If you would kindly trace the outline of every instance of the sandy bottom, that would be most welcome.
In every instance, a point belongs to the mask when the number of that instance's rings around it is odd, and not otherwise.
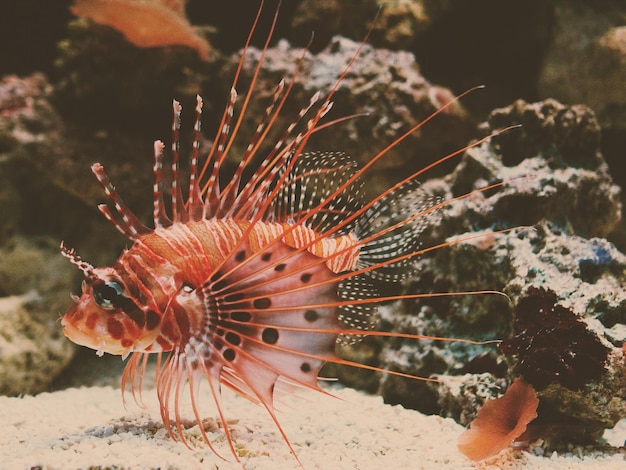
[[[131,402],[124,409],[119,390],[109,387],[84,387],[20,398],[0,397],[0,469],[58,469],[112,467],[131,469],[177,468],[186,469],[240,469],[241,465],[234,463],[222,431],[216,427],[216,421],[210,418],[204,422],[215,448],[230,461],[217,458],[203,442],[198,426],[187,420],[185,435],[191,449],[169,438],[161,422],[155,391],[144,391],[146,409],[141,409]],[[473,464],[457,451],[456,440],[463,429],[452,420],[384,404],[381,399],[348,389],[332,389],[338,399],[310,392],[302,392],[299,398],[289,397],[281,404],[278,418],[305,468],[310,469],[462,469],[467,468],[626,469],[625,454],[557,455],[542,457],[518,450],[509,449],[479,465]],[[226,391],[223,404],[227,416],[238,418],[230,422],[241,462],[248,470],[299,468],[266,411]],[[203,416],[217,416],[215,410],[207,407],[212,398],[203,395]]]

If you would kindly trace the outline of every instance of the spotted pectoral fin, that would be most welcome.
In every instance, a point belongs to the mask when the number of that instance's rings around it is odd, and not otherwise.
[[[228,372],[224,377],[224,383],[234,388],[246,386],[267,405],[273,394],[275,383],[281,376],[303,386],[317,388],[317,376],[325,361],[335,358],[335,346],[340,328],[336,313],[338,283],[334,275],[320,259],[305,250],[295,249],[278,240],[254,252],[248,243],[242,243],[202,288],[208,319],[208,339],[221,357]]]

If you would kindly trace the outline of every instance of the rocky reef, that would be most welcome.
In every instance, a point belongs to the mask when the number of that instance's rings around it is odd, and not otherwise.
[[[582,107],[566,107],[552,100],[530,104],[521,102],[493,112],[484,129],[489,131],[501,125],[523,124],[486,144],[468,150],[458,167],[448,176],[426,182],[422,188],[447,200],[469,193],[468,197],[442,209],[441,218],[432,231],[453,245],[419,261],[416,279],[406,287],[409,292],[458,292],[479,290],[489,285],[508,295],[435,297],[386,307],[382,312],[383,327],[396,331],[484,340],[502,338],[499,347],[427,342],[423,345],[412,345],[405,341],[370,342],[371,360],[379,365],[419,375],[458,374],[468,381],[505,385],[511,377],[521,376],[536,388],[540,402],[538,422],[559,423],[566,435],[578,425],[578,440],[593,440],[606,428],[623,419],[626,408],[626,363],[622,347],[626,339],[624,325],[626,257],[604,238],[620,222],[620,190],[613,182],[598,149],[599,128],[590,109]],[[467,424],[472,419],[477,403],[468,397],[476,387],[418,385],[390,376],[373,385],[370,378],[360,386],[379,391],[391,402],[408,403],[424,411],[449,413]],[[483,193],[480,188],[503,178],[506,185]],[[477,374],[473,379],[464,374]]]
[[[363,164],[388,143],[467,89],[484,83],[487,89],[474,91],[392,150],[366,185],[373,193],[475,140],[508,129],[425,174],[421,189],[449,203],[423,236],[422,247],[448,245],[419,257],[414,276],[397,289],[407,292],[437,293],[494,290],[500,294],[437,296],[381,306],[378,329],[500,343],[487,345],[366,338],[340,353],[361,362],[425,377],[445,376],[442,384],[430,384],[330,366],[325,374],[425,413],[442,413],[467,425],[484,402],[520,375],[536,389],[539,400],[537,436],[557,442],[592,442],[626,415],[626,238],[622,214],[626,133],[626,53],[623,24],[626,9],[617,2],[524,2],[506,10],[482,0],[470,6],[438,1],[405,2],[368,0],[346,12],[346,1],[301,1],[283,5],[274,41],[267,53],[242,132],[251,135],[280,79],[290,77],[302,57],[285,115],[293,116],[317,90],[327,90],[352,57],[377,12],[377,3],[384,4],[367,43],[339,88],[329,120],[351,117],[313,136],[311,150],[345,151]],[[178,45],[144,49],[128,43],[119,31],[62,13],[38,16],[42,37],[56,46],[48,58],[27,52],[43,45],[24,40],[24,52],[3,62],[0,96],[0,314],[0,393],[14,395],[47,391],[65,368],[76,350],[61,335],[58,317],[71,304],[69,294],[78,288],[79,276],[55,249],[63,239],[94,264],[110,263],[127,243],[96,212],[101,190],[89,172],[90,163],[101,161],[131,207],[147,217],[151,209],[151,141],[169,137],[171,98],[183,101],[183,143],[191,133],[193,96],[200,92],[206,103],[201,152],[209,148],[254,11],[247,2],[233,1],[231,14],[208,11],[205,2],[189,1],[185,12],[204,53]],[[262,40],[255,36],[237,90],[243,96],[260,57]],[[271,4],[259,24],[264,32],[272,15]]]

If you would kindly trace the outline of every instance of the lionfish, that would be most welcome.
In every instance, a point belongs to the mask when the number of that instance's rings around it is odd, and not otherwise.
[[[366,203],[362,196],[363,174],[387,152],[424,124],[425,120],[401,136],[360,167],[344,153],[310,153],[304,150],[311,135],[329,124],[321,121],[331,108],[334,94],[367,38],[324,98],[318,91],[301,110],[259,165],[253,163],[294,83],[302,58],[289,85],[281,81],[231,179],[223,185],[220,171],[235,138],[263,61],[259,61],[238,120],[233,126],[236,85],[262,9],[261,5],[244,47],[214,145],[200,168],[199,164],[201,97],[197,97],[189,182],[185,199],[179,169],[179,133],[182,105],[173,101],[171,215],[167,214],[163,183],[164,144],[157,140],[154,145],[153,228],[146,227],[126,205],[98,162],[91,167],[112,207],[103,203],[97,208],[132,244],[111,267],[94,267],[61,243],[61,253],[84,273],[81,296],[72,295],[74,304],[61,319],[64,334],[73,342],[126,359],[130,355],[122,377],[122,393],[129,382],[134,396],[140,388],[150,353],[158,353],[156,385],[163,423],[172,439],[185,440],[179,407],[180,391],[188,385],[193,412],[205,442],[219,456],[205,432],[198,406],[198,385],[205,380],[209,385],[234,460],[239,461],[220,401],[221,385],[266,408],[295,459],[300,462],[275,413],[274,402],[279,394],[301,386],[328,394],[318,383],[319,371],[327,361],[422,380],[435,380],[382,369],[341,358],[336,353],[336,344],[356,342],[364,335],[438,340],[447,339],[373,330],[377,304],[392,300],[426,297],[438,294],[402,294],[384,297],[377,292],[377,283],[396,283],[411,272],[412,261],[422,253],[454,242],[420,250],[418,238],[435,212],[450,201],[440,201],[421,192],[415,179],[433,164],[409,176]],[[262,52],[266,53],[276,22],[277,11]],[[462,153],[462,148],[434,164]],[[434,113],[428,120],[452,104],[453,100]],[[170,410],[174,413],[175,429],[170,422]]]

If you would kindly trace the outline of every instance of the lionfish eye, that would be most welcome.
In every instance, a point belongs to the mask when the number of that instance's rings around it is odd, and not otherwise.
[[[95,284],[93,289],[95,303],[106,310],[114,310],[119,303],[119,298],[123,294],[124,288],[118,281],[108,281]]]

